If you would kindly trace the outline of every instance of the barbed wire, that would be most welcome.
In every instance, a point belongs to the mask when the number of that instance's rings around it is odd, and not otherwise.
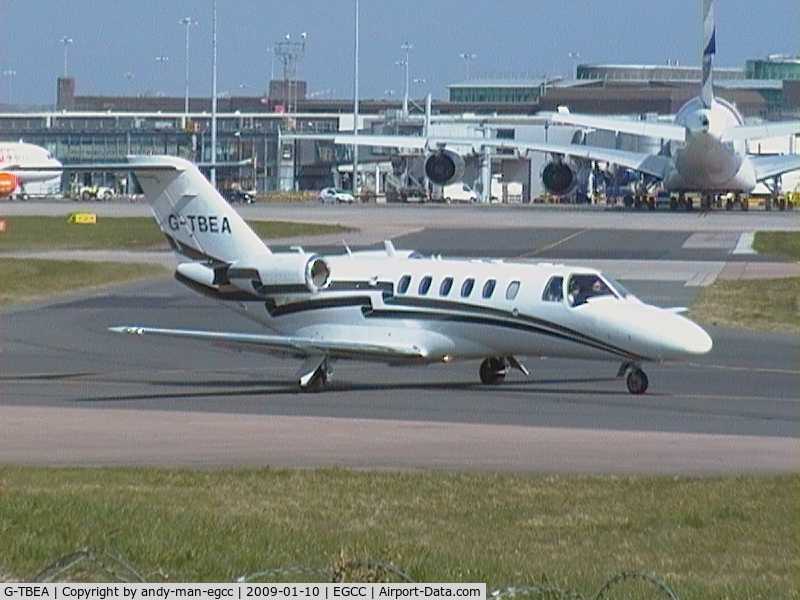
[[[73,581],[80,580],[92,574],[103,575],[97,581],[110,581],[147,583],[146,578],[123,557],[107,551],[87,547],[77,551],[66,554],[54,561],[30,579],[31,583],[50,583],[62,580]],[[279,577],[310,575],[335,583],[348,582],[388,583],[395,582],[419,583],[414,578],[391,563],[369,560],[346,560],[342,559],[332,568],[321,568],[305,566],[297,566],[269,569],[240,576],[233,580],[237,583],[268,580]],[[550,584],[504,587],[489,592],[488,597],[497,600],[525,597],[540,598],[544,600],[603,600],[610,596],[611,590],[628,581],[639,582],[651,587],[651,591],[667,600],[679,600],[663,581],[651,574],[633,571],[613,575],[594,596],[587,597],[576,591],[566,590]]]
[[[31,581],[38,583],[46,583],[55,582],[58,577],[69,572],[88,573],[92,571],[104,572],[111,576],[115,581],[130,583],[134,582],[145,583],[146,579],[123,558],[102,550],[87,547],[78,551],[67,554],[57,559],[33,577]]]

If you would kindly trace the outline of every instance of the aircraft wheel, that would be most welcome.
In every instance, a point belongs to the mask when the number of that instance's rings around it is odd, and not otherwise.
[[[506,365],[502,358],[491,357],[486,359],[481,363],[479,371],[481,383],[489,385],[501,383],[504,379],[506,372]]]
[[[649,382],[647,377],[643,370],[639,368],[631,368],[627,376],[626,381],[627,387],[630,393],[635,394],[643,394],[647,390]]]
[[[316,371],[306,385],[300,384],[300,391],[308,393],[318,393],[323,390],[327,382],[327,374],[325,369],[321,368]]]

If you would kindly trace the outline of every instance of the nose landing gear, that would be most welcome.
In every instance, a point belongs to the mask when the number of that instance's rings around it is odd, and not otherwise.
[[[330,362],[327,356],[314,356],[308,357],[298,371],[297,375],[299,387],[302,392],[313,393],[321,392],[325,387],[331,373]]]
[[[648,378],[644,371],[637,365],[633,363],[623,363],[620,368],[617,374],[618,377],[625,376],[628,391],[632,394],[644,394],[648,388],[649,382]]]

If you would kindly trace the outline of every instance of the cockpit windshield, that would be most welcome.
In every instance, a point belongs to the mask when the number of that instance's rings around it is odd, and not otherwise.
[[[574,274],[570,276],[568,283],[568,295],[570,306],[578,306],[585,303],[590,299],[602,296],[609,296],[617,298],[625,297],[629,294],[626,289],[611,278],[602,277],[596,274]]]
[[[623,285],[614,278],[605,274],[604,273],[603,278],[612,290],[621,298],[625,298],[632,295]]]

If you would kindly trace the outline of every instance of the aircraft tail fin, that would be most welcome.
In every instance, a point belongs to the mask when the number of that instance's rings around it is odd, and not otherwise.
[[[713,0],[703,0],[703,43],[702,66],[701,99],[702,103],[705,108],[711,108],[713,101],[713,81],[712,68],[713,56],[716,52],[715,37],[715,22],[713,4]]]
[[[269,248],[210,183],[193,163],[175,156],[128,156],[129,164],[150,205],[157,223],[175,252],[182,258],[206,263],[211,266],[229,264],[250,256],[270,254]]]

